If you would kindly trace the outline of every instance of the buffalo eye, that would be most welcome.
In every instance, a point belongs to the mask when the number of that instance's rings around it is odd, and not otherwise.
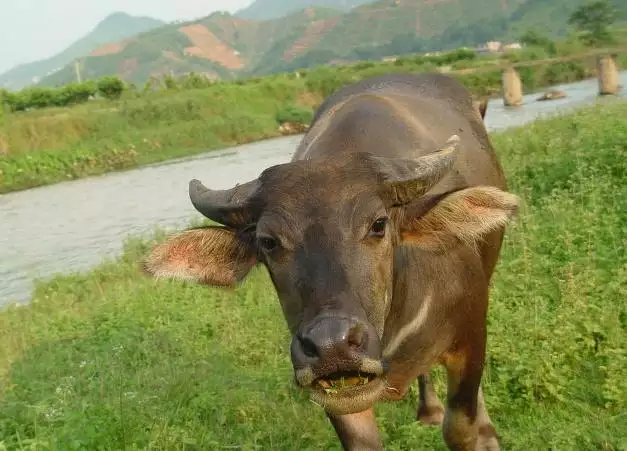
[[[263,250],[267,252],[271,252],[275,250],[278,246],[278,244],[277,240],[271,237],[267,236],[260,236],[257,240],[259,245]]]
[[[388,221],[388,217],[382,217],[378,219],[372,224],[372,225],[369,232],[369,236],[374,237],[384,237],[385,235],[386,226]]]

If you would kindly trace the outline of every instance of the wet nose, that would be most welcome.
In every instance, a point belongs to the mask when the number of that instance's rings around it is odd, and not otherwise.
[[[299,329],[292,342],[292,359],[295,366],[301,367],[308,366],[342,367],[348,364],[356,364],[366,357],[379,358],[380,349],[376,335],[367,324],[355,318],[339,317],[324,317]]]

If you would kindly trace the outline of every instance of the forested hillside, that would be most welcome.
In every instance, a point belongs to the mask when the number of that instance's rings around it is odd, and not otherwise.
[[[87,80],[114,74],[128,81],[143,85],[151,76],[180,75],[192,72],[212,78],[228,79],[251,75],[260,75],[324,64],[367,59],[377,59],[391,55],[453,49],[462,46],[474,46],[490,40],[514,41],[531,28],[558,36],[567,34],[570,13],[588,0],[454,0],[383,0],[356,7],[347,12],[322,7],[306,8],[274,20],[250,20],[226,13],[216,13],[197,21],[181,24],[169,24],[121,41],[114,45],[106,45],[81,59],[82,74]],[[42,81],[47,86],[65,84],[75,79],[74,66],[68,66]],[[627,3],[614,0],[615,4],[627,15]]]
[[[256,0],[248,7],[238,11],[235,15],[240,18],[256,20],[265,20],[276,19],[305,8],[312,7],[324,7],[331,8],[343,11],[348,11],[352,8],[361,5],[374,2],[371,0]]]

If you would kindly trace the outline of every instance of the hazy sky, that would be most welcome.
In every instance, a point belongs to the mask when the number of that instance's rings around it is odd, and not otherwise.
[[[252,0],[0,0],[0,74],[18,64],[45,58],[57,53],[88,32],[110,13],[117,11],[121,11],[134,15],[144,15],[167,21],[178,19],[191,19],[206,16],[215,11],[222,10],[233,12],[252,3]]]

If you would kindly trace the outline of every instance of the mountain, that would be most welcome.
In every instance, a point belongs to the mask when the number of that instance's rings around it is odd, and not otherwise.
[[[323,7],[335,9],[343,11],[348,11],[354,7],[373,2],[375,0],[256,0],[248,7],[236,12],[236,16],[244,19],[255,20],[267,20],[280,18],[297,11],[310,7]]]
[[[357,7],[344,14],[318,39],[306,51],[301,53],[292,61],[275,62],[274,70],[288,70],[303,66],[308,66],[310,61],[331,60],[351,60],[373,58],[394,54],[447,49],[449,43],[440,37],[451,28],[463,27],[472,25],[481,27],[492,20],[499,20],[507,22],[509,17],[528,0],[384,0]],[[471,44],[477,44],[493,38],[492,32],[485,26],[486,36]]]
[[[242,19],[225,12],[216,12],[203,19],[177,24],[170,24],[123,40],[114,45],[106,45],[81,59],[83,78],[98,78],[106,75],[115,74],[131,82],[144,84],[149,77],[194,72],[212,78],[231,78],[243,73],[252,73],[256,67],[268,61],[281,61],[284,54],[293,43],[307,36],[307,30],[317,22],[330,20],[342,14],[338,11],[322,8],[309,8],[278,19],[267,21],[255,21]],[[42,80],[41,85],[54,86],[67,83],[75,78],[74,66],[70,65]]]
[[[344,11],[322,7],[308,7],[276,19],[266,20],[253,20],[223,12],[218,12],[199,20],[177,24],[169,24],[99,48],[81,60],[83,77],[91,79],[114,74],[137,84],[143,84],[152,76],[168,74],[177,75],[193,72],[213,78],[231,79],[242,76],[255,76],[347,60],[376,59],[391,55],[452,49],[462,46],[473,46],[491,40],[515,40],[528,28],[547,29],[562,36],[568,31],[567,21],[573,11],[588,0],[435,0],[381,0]],[[60,85],[75,80],[74,65],[69,65],[41,81],[43,85]],[[284,0],[271,0],[276,4],[285,4]],[[613,0],[618,5],[623,0]]]
[[[89,33],[58,54],[47,59],[20,65],[0,75],[0,85],[12,89],[19,89],[33,82],[34,77],[42,78],[54,71],[62,68],[77,58],[85,55],[106,44],[115,43],[130,36],[152,29],[163,26],[165,22],[147,17],[132,16],[125,13],[118,12],[110,15],[102,21]]]
[[[550,34],[559,36],[567,33],[568,27],[563,19],[566,12],[566,18],[577,8],[591,2],[588,0],[552,0],[548,2],[545,0],[528,0],[513,16],[514,27],[513,31],[519,34],[525,31],[520,25],[531,25],[538,30],[550,30]],[[611,0],[618,13],[617,20],[622,21],[627,20],[627,1],[623,0]]]

